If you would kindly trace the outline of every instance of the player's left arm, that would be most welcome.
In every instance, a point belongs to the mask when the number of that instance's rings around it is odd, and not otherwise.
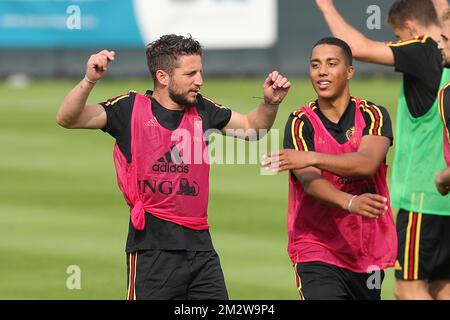
[[[314,198],[320,202],[329,206],[346,210],[350,213],[358,215],[367,218],[374,219],[386,213],[387,209],[386,203],[387,199],[380,195],[367,193],[357,196],[339,190],[331,183],[322,176],[320,170],[313,167],[309,167],[301,170],[294,170],[292,171],[301,184],[306,194]]]
[[[265,80],[263,87],[264,98],[257,108],[247,114],[243,114],[233,111],[229,122],[222,130],[223,134],[248,140],[252,138],[252,135],[247,134],[250,128],[255,133],[258,140],[264,136],[264,132],[260,132],[260,129],[270,130],[275,120],[279,105],[283,100],[289,91],[291,84],[287,78],[282,75],[277,71],[272,71]]]
[[[358,60],[391,66],[394,65],[394,56],[391,50],[386,46],[384,42],[376,41],[368,38],[363,34],[348,23],[335,7],[333,0],[316,0],[316,3],[319,9],[322,13],[331,32],[334,36],[343,40],[351,47],[353,57]]]

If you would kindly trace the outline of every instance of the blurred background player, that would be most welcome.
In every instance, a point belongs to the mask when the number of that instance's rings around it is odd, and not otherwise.
[[[442,234],[450,232],[447,227],[450,211],[450,204],[448,198],[443,198],[437,191],[431,178],[445,166],[442,156],[442,129],[437,108],[437,94],[441,86],[450,80],[450,71],[443,72],[442,57],[437,46],[441,31],[438,17],[433,2],[429,0],[396,0],[389,11],[388,21],[400,41],[395,43],[386,43],[370,40],[347,23],[335,8],[332,0],[316,0],[333,35],[348,42],[353,51],[355,58],[364,61],[394,66],[396,71],[403,73],[403,86],[397,107],[396,146],[391,185],[392,206],[400,209],[397,217],[398,247],[395,276],[396,280],[394,292],[398,299],[429,299],[447,296],[440,283],[450,278],[450,268],[442,268],[442,258],[438,255],[448,244]],[[445,3],[437,1],[441,8]]]
[[[448,195],[450,188],[450,81],[441,90],[439,94],[439,110],[444,126],[443,134],[444,138],[444,156],[447,164],[447,168],[437,173],[435,181],[438,190],[443,196]],[[445,63],[445,67],[450,67],[450,10],[447,10],[442,16],[441,23],[442,21],[442,29],[441,40],[439,44],[439,49],[441,50]],[[449,239],[448,243],[450,243]]]
[[[248,130],[270,129],[275,119],[279,105],[287,94],[291,83],[276,71],[269,74],[263,85],[264,99],[256,109],[245,115],[223,108],[198,93],[203,85],[202,70],[202,48],[199,42],[190,37],[165,35],[150,44],[146,50],[148,67],[154,83],[154,90],[143,95],[134,91],[111,99],[101,104],[86,104],[87,100],[96,82],[102,78],[115,57],[115,52],[104,50],[91,56],[87,63],[86,75],[66,97],[57,114],[57,123],[66,128],[102,129],[116,139],[114,158],[119,186],[130,208],[131,217],[126,248],[128,265],[128,299],[227,299],[228,295],[219,259],[213,247],[207,220],[207,213],[209,190],[209,163],[203,158],[206,147],[204,131],[213,128],[232,135],[235,129]],[[190,136],[182,138],[181,145],[173,138],[178,132],[187,132]],[[196,162],[198,155],[201,161]]]
[[[317,42],[311,53],[310,76],[312,84],[318,96],[317,100],[291,114],[285,129],[284,147],[288,149],[271,155],[264,165],[277,171],[291,170],[289,189],[288,220],[289,255],[295,266],[300,297],[305,299],[380,300],[381,284],[384,278],[384,269],[394,266],[396,254],[397,241],[386,179],[386,156],[393,138],[389,114],[384,108],[350,95],[349,83],[354,73],[351,50],[345,42],[336,38],[324,38]],[[379,277],[374,288],[367,284],[375,277]],[[378,270],[373,273],[372,266]]]

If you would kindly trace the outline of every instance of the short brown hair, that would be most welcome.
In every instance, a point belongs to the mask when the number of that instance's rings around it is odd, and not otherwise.
[[[202,48],[199,42],[191,37],[193,36],[186,37],[173,34],[161,36],[161,37],[147,46],[146,53],[148,67],[152,77],[156,82],[156,70],[163,70],[172,76],[174,70],[177,66],[177,60],[179,56],[186,55],[202,55]]]
[[[396,0],[392,6],[389,11],[388,18],[388,23],[396,28],[403,28],[404,22],[407,20],[414,20],[418,21],[421,25],[426,26],[435,25],[439,26],[439,20],[434,5],[431,0]]]
[[[445,11],[441,18],[442,22],[445,22],[450,20],[450,9],[447,9],[447,11]]]

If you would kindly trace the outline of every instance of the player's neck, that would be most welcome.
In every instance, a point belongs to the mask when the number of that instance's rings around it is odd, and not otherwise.
[[[172,110],[180,110],[184,109],[184,106],[181,106],[172,100],[169,95],[167,91],[155,88],[153,93],[152,96],[160,105],[167,109]]]
[[[351,98],[350,94],[347,90],[344,94],[335,98],[329,99],[319,98],[318,101],[320,111],[331,121],[334,123],[338,123],[348,106]]]
[[[437,26],[432,26],[428,28],[428,35],[437,42],[439,42],[441,39],[441,29]]]
[[[433,40],[437,42],[440,41],[441,33],[441,28],[435,25],[431,25],[429,26],[418,29],[418,32],[421,33],[416,35],[419,36],[430,36]]]

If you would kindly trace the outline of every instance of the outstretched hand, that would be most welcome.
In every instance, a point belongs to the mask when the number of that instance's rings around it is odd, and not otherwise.
[[[113,51],[104,50],[100,52],[91,56],[87,62],[86,75],[87,78],[92,81],[96,81],[100,79],[104,74],[107,71],[109,63],[115,59],[115,52]]]
[[[286,78],[277,71],[272,71],[268,76],[265,81],[263,86],[264,100],[266,103],[276,105],[280,104],[289,91],[291,84]]]
[[[298,151],[291,149],[287,149],[283,150],[270,153],[264,155],[261,165],[266,168],[275,172],[279,172],[296,169],[302,169],[313,165],[313,158],[312,160],[313,153],[309,152],[302,151]]]

